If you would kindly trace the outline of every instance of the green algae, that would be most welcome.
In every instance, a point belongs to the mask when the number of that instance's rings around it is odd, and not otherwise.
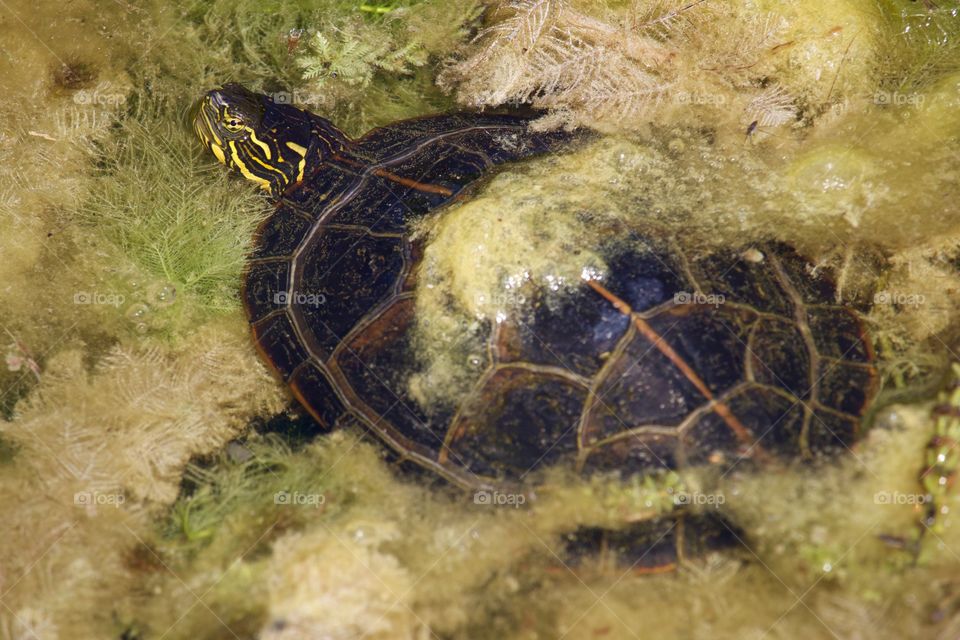
[[[207,510],[228,513],[201,547],[177,537],[156,543],[155,549],[176,572],[191,571],[219,606],[217,610],[236,630],[263,628],[272,637],[350,636],[365,632],[372,637],[405,637],[423,626],[459,637],[513,637],[569,631],[579,638],[608,628],[613,637],[627,636],[635,624],[667,634],[684,634],[692,624],[722,637],[736,637],[742,628],[776,628],[785,638],[816,623],[816,615],[838,634],[855,633],[869,612],[889,611],[899,634],[920,634],[927,623],[899,593],[908,587],[921,601],[939,589],[913,568],[913,554],[890,547],[886,540],[910,536],[917,524],[913,503],[899,498],[919,495],[916,461],[930,435],[923,410],[889,413],[901,426],[876,431],[854,455],[813,468],[790,468],[759,477],[743,470],[723,480],[713,494],[723,512],[746,527],[749,552],[713,555],[666,579],[625,577],[623,572],[580,567],[576,578],[556,560],[571,524],[614,524],[628,518],[669,512],[680,490],[694,492],[696,484],[636,485],[552,478],[533,502],[520,509],[486,507],[465,496],[394,479],[374,445],[350,433],[316,442],[300,453],[284,454],[282,464],[270,451],[259,450],[278,477],[268,478],[263,468],[239,481],[235,474],[252,463],[224,462],[206,476],[200,487],[221,486],[228,494],[223,502],[210,500]],[[198,610],[184,620],[183,637],[215,636],[221,627],[214,618]],[[306,494],[323,491],[324,504],[276,504],[272,492],[281,486],[291,493],[298,488]],[[934,572],[950,561],[943,547],[924,560]],[[247,597],[267,589],[272,592],[270,613]],[[694,624],[677,614],[693,609],[707,617]],[[807,608],[794,613],[797,594],[807,590]],[[955,545],[956,532],[948,528],[940,540]],[[186,607],[193,597],[184,591],[175,597]],[[841,612],[830,608],[838,599],[846,604]],[[189,565],[178,555],[191,547]],[[238,625],[242,612],[257,614]],[[368,600],[376,605],[365,611],[360,603]],[[158,576],[163,584],[175,579]]]
[[[667,236],[692,253],[774,239],[802,247],[822,268],[831,268],[840,275],[839,292],[845,302],[875,302],[877,326],[901,336],[928,337],[949,327],[957,306],[949,291],[956,286],[956,272],[896,252],[926,241],[954,243],[960,211],[956,166],[948,160],[958,153],[956,115],[942,106],[958,99],[955,81],[949,76],[930,88],[923,103],[899,108],[875,107],[842,117],[788,151],[768,149],[746,154],[742,145],[718,142],[697,132],[674,129],[639,138],[609,137],[550,160],[510,168],[496,177],[480,199],[450,209],[424,227],[431,239],[426,250],[417,305],[423,368],[410,382],[415,397],[426,403],[457,398],[477,373],[471,370],[471,356],[484,348],[486,337],[476,326],[477,321],[501,321],[522,310],[535,292],[575,286],[585,271],[602,278],[607,270],[600,257],[602,244],[620,235],[642,243],[644,234]],[[880,278],[880,265],[871,257],[879,251],[911,265],[909,271],[895,270]],[[921,225],[904,225],[904,211],[940,211]],[[927,360],[922,353],[913,353],[913,362]]]

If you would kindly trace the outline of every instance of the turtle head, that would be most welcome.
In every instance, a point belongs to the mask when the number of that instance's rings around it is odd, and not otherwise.
[[[238,84],[226,84],[221,88],[208,92],[201,100],[194,119],[194,128],[201,141],[223,164],[236,169],[246,178],[278,197],[291,184],[302,180],[316,163],[345,145],[346,137],[328,121],[289,105],[276,102],[270,96],[253,92]]]

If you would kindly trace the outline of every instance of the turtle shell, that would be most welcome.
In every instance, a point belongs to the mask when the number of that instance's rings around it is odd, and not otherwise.
[[[358,421],[399,454],[465,488],[517,481],[542,468],[563,463],[583,472],[616,471],[631,473],[765,456],[809,456],[850,446],[859,434],[861,418],[875,391],[876,375],[870,343],[856,312],[834,303],[834,287],[827,279],[812,275],[807,262],[789,247],[773,244],[747,253],[730,251],[694,258],[652,237],[604,247],[608,272],[600,279],[585,280],[557,297],[534,296],[525,315],[491,325],[482,373],[454,407],[422,407],[412,396],[407,383],[417,361],[414,342],[416,273],[424,248],[411,235],[411,223],[454,199],[495,165],[557,148],[567,136],[532,132],[523,117],[454,114],[404,122],[376,130],[329,156],[280,198],[272,215],[260,227],[245,278],[243,297],[257,346],[313,417],[328,428],[347,418]]]

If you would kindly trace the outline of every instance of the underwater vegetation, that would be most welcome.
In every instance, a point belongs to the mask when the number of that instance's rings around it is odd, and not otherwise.
[[[349,0],[29,3],[11,0],[0,7],[0,348],[0,638],[310,638],[955,637],[960,631],[960,532],[956,520],[956,385],[946,373],[960,358],[960,70],[958,4],[883,0],[722,2]],[[303,421],[253,350],[237,297],[245,254],[269,203],[204,156],[188,126],[190,108],[202,92],[233,80],[327,116],[353,135],[394,120],[458,108],[511,108],[526,101],[545,112],[540,127],[589,125],[609,135],[575,153],[508,168],[465,204],[450,208],[417,231],[430,238],[422,282],[434,285],[417,303],[424,325],[423,397],[442,397],[456,389],[471,343],[462,326],[510,309],[507,282],[576,273],[596,219],[633,216],[703,252],[746,237],[786,239],[837,272],[842,299],[866,304],[886,387],[870,434],[844,459],[720,479],[680,473],[619,484],[554,475],[526,508],[486,508],[422,476],[398,471],[378,445],[355,429],[325,434],[298,445],[273,432]],[[669,575],[636,577],[588,565],[575,576],[556,561],[574,525],[604,525],[671,512],[677,495],[707,490],[718,499],[697,508],[729,517],[746,533],[741,553],[710,554]]]
[[[747,129],[806,126],[832,111],[879,96],[878,92],[904,92],[945,69],[956,70],[955,8],[940,7],[935,11],[914,11],[915,3],[897,0],[873,4],[846,0],[809,10],[798,3],[661,0],[630,0],[609,3],[571,0],[515,0],[495,4],[487,23],[459,60],[444,70],[438,81],[456,92],[459,102],[478,107],[525,101],[550,112],[542,126],[587,125],[621,131],[663,122],[693,124],[705,121]]]
[[[237,189],[198,155],[193,139],[183,131],[182,123],[155,114],[137,113],[120,121],[113,135],[96,149],[92,160],[99,161],[93,185],[77,215],[78,222],[95,228],[100,237],[119,248],[136,269],[155,284],[139,297],[132,287],[112,286],[121,296],[139,303],[126,311],[137,331],[158,330],[162,324],[154,317],[170,309],[185,313],[205,309],[212,313],[235,309],[239,277],[251,237],[260,218],[249,214],[265,207],[256,194]],[[184,333],[203,317],[191,315],[174,319]],[[175,306],[177,296],[191,297],[186,305]]]
[[[454,3],[431,0],[400,2],[359,2],[352,0],[314,0],[264,3],[217,0],[192,3],[184,16],[175,5],[156,5],[155,25],[145,31],[146,45],[153,54],[134,61],[135,68],[156,101],[174,97],[182,109],[187,95],[194,96],[230,80],[274,95],[281,101],[302,105],[332,115],[342,129],[356,135],[376,125],[424,112],[451,109],[453,101],[435,86],[434,67],[468,41],[471,27],[480,17],[480,3],[472,0]],[[179,34],[177,39],[160,37],[173,31]]]

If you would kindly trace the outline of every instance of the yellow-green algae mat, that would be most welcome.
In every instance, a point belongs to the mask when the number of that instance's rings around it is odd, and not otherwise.
[[[960,73],[956,4],[943,2],[550,2],[480,3],[323,1],[288,3],[200,1],[193,3],[0,3],[0,217],[0,326],[5,348],[0,387],[0,638],[336,638],[955,637],[960,631],[960,542],[952,484],[960,426],[955,377],[960,271]],[[470,367],[472,323],[512,312],[523,285],[551,286],[604,264],[591,253],[592,230],[612,218],[663,233],[696,251],[761,236],[788,240],[839,275],[841,297],[875,301],[869,320],[883,368],[887,398],[868,437],[846,457],[752,475],[741,470],[720,478],[673,474],[621,483],[553,475],[525,508],[486,506],[391,467],[378,445],[349,430],[322,436],[298,448],[249,426],[285,410],[288,396],[257,361],[237,301],[244,251],[266,204],[203,156],[185,124],[187,108],[201,91],[228,80],[242,81],[319,109],[354,132],[401,117],[525,96],[551,111],[545,124],[590,124],[611,134],[575,152],[508,168],[465,204],[449,209],[415,231],[430,237],[417,299],[425,366],[410,384],[424,403],[455,396]],[[611,525],[668,513],[682,495],[709,495],[698,508],[719,510],[746,532],[744,550],[696,559],[670,575],[637,577],[616,568],[586,565],[574,575],[557,562],[564,534],[578,524]],[[587,50],[615,73],[565,63]],[[553,59],[542,52],[549,42],[561,43]]]

